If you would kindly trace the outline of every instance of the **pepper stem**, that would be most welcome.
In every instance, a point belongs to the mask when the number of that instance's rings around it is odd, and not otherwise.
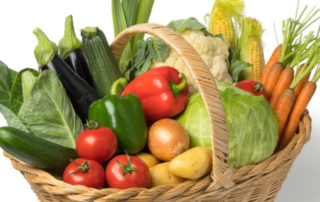
[[[62,58],[65,59],[74,51],[77,49],[79,49],[83,50],[83,46],[80,40],[76,37],[74,29],[73,20],[73,19],[72,15],[70,15],[66,17],[65,24],[65,28],[64,37],[60,40],[59,45],[59,53]]]
[[[36,47],[34,51],[35,56],[38,63],[39,67],[40,68],[45,65],[49,63],[53,58],[57,52],[58,50],[58,48],[54,42],[50,41],[42,30],[38,28],[37,28],[33,30],[33,32],[36,36],[39,44]]]
[[[127,165],[122,164],[120,161],[116,160],[119,165],[123,168],[123,174],[122,172],[123,177],[127,174],[129,174],[132,179],[131,173],[132,171],[136,173],[137,173],[137,169],[131,165],[131,161],[129,156],[127,152],[125,151],[127,158]]]
[[[86,172],[88,171],[90,167],[90,163],[87,161],[86,161],[81,165],[76,162],[72,160],[70,160],[78,166],[79,170],[76,171],[69,174],[70,175],[71,175],[82,172]]]
[[[99,127],[99,123],[97,121],[93,120],[89,121],[87,120],[86,124],[84,125],[86,129],[93,130],[100,128]]]
[[[111,88],[110,93],[112,95],[117,95],[118,86],[121,85],[119,86],[125,87],[127,84],[127,80],[125,78],[121,78],[117,80],[113,83],[113,84]]]
[[[264,87],[263,84],[258,81],[257,81],[254,86],[254,91],[257,92],[262,92]]]
[[[180,79],[181,77],[182,81],[180,84],[178,84],[172,81],[170,83],[170,87],[172,92],[175,97],[179,97],[181,93],[180,91],[184,89],[187,84],[187,81],[186,77],[182,72],[179,76]]]

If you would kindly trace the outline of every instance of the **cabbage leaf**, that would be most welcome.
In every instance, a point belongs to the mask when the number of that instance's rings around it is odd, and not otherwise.
[[[278,140],[278,122],[277,115],[263,96],[254,96],[229,84],[218,83],[218,87],[220,95],[226,115],[229,132],[229,165],[237,169],[243,166],[260,162],[271,155],[273,152]],[[210,148],[212,147],[209,121],[207,112],[199,91],[190,97],[188,105],[186,109],[176,120],[189,132],[191,143],[191,147],[202,146]]]

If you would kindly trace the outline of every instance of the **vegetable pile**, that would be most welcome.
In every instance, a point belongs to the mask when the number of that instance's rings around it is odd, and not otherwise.
[[[212,171],[212,140],[208,115],[204,103],[196,85],[188,69],[176,52],[155,36],[144,39],[143,34],[135,35],[125,49],[118,65],[103,31],[94,26],[87,27],[81,30],[82,41],[77,39],[74,29],[72,16],[67,16],[65,23],[65,34],[57,45],[49,39],[41,29],[37,28],[33,31],[39,43],[35,48],[34,53],[39,66],[37,70],[29,68],[16,72],[0,61],[0,111],[7,121],[8,126],[0,127],[0,145],[7,153],[36,168],[44,170],[67,183],[99,189],[106,187],[121,189],[136,187],[148,188],[168,184],[176,184],[205,177]],[[275,49],[271,57],[265,66],[262,42],[263,27],[259,21],[244,15],[245,6],[243,0],[216,0],[209,16],[208,29],[193,17],[170,21],[167,27],[177,32],[191,44],[204,61],[216,81],[225,112],[229,135],[229,165],[236,169],[263,161],[274,153],[285,149],[297,131],[300,118],[316,90],[316,84],[320,78],[320,30],[305,33],[306,28],[319,19],[318,14],[320,10],[314,8],[307,13],[307,6],[299,13],[297,8],[296,17],[285,20],[282,27],[283,41]],[[115,36],[125,29],[136,24],[149,22],[154,0],[112,0],[112,10]]]

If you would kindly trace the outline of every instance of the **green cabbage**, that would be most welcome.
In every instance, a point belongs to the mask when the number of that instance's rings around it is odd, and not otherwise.
[[[270,156],[273,152],[278,140],[278,120],[276,114],[269,104],[264,98],[263,96],[254,96],[230,84],[218,83],[218,87],[220,95],[226,115],[229,132],[229,165],[235,168],[239,168],[246,165],[257,163]],[[212,148],[211,137],[208,115],[203,102],[201,95],[197,92],[190,97],[188,105],[185,110],[176,120],[189,132],[191,143],[191,147],[202,146]]]

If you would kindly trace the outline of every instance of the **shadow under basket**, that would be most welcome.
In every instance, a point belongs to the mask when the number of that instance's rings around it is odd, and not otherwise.
[[[86,186],[73,186],[56,179],[48,173],[34,168],[27,164],[5,153],[3,154],[10,159],[14,168],[20,171],[28,182],[40,201],[45,202],[77,202],[92,201],[96,202],[117,201],[176,201],[185,201],[189,202],[194,201],[250,202],[257,201],[273,201],[281,187],[295,159],[300,152],[305,143],[309,140],[311,132],[311,119],[307,111],[302,115],[299,127],[299,133],[295,135],[289,145],[283,150],[271,156],[258,164],[245,166],[239,169],[234,169],[227,164],[229,148],[228,137],[228,130],[224,111],[215,82],[211,74],[206,65],[191,45],[182,37],[172,30],[163,26],[155,24],[140,24],[131,27],[120,33],[111,46],[113,52],[118,62],[124,48],[134,34],[141,33],[147,33],[158,37],[173,49],[181,58],[190,71],[204,101],[209,117],[211,128],[213,151],[213,164],[212,173],[204,178],[197,180],[189,180],[177,185],[164,185],[155,187],[150,189],[142,188],[134,188],[122,190],[108,188],[99,190],[85,187]]]

